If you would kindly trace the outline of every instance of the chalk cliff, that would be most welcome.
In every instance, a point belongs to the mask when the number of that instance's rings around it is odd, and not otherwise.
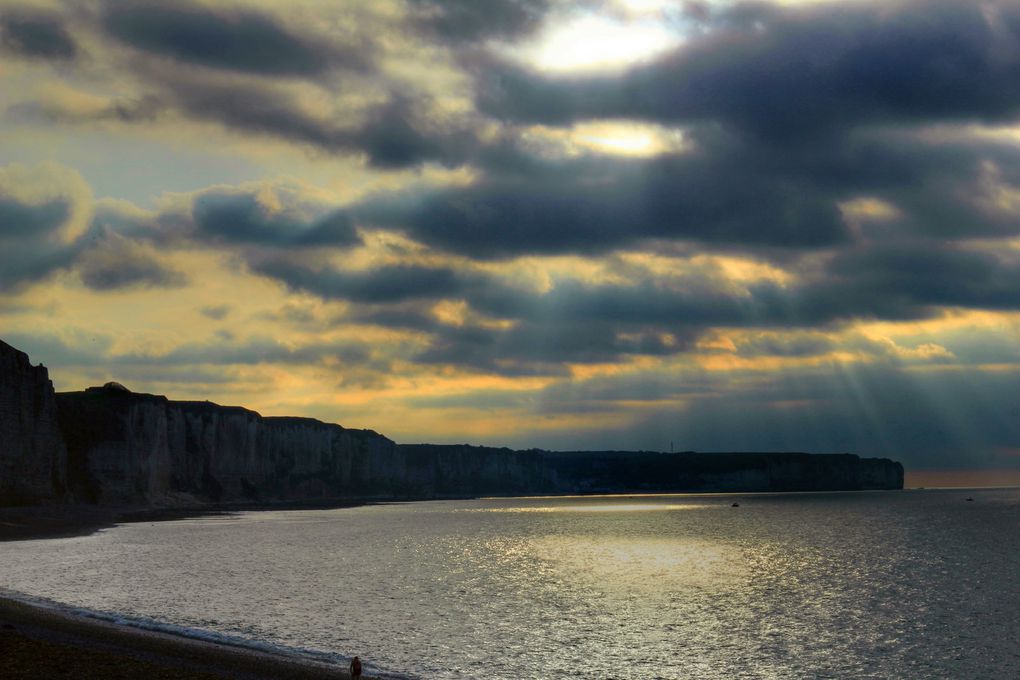
[[[26,504],[63,499],[65,492],[66,451],[57,425],[57,417],[53,386],[44,366],[32,366],[26,354],[0,341],[0,505]]]
[[[213,502],[257,502],[271,500],[298,500],[392,493],[403,478],[403,468],[392,441],[372,431],[350,429],[308,418],[267,418],[242,407],[226,407],[207,402],[172,401],[162,396],[134,393],[112,385],[57,395],[60,427],[67,442],[70,486],[76,497],[87,502],[119,503],[160,502],[184,495]]]
[[[132,392],[117,383],[54,395],[45,367],[33,367],[25,354],[0,342],[0,505],[69,499],[80,502],[110,504],[255,503],[275,501],[322,501],[358,497],[417,499],[493,495],[622,492],[859,490],[903,488],[903,468],[899,463],[847,454],[820,455],[799,453],[668,454],[655,452],[556,452],[456,445],[400,445],[373,431],[348,428],[307,418],[266,417],[247,409]]]

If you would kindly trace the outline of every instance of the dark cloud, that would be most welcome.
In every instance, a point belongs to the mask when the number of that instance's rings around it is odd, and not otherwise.
[[[451,167],[467,162],[483,148],[471,125],[466,121],[435,118],[431,101],[423,97],[395,93],[382,103],[363,112],[362,119],[356,122],[340,123],[327,114],[314,115],[296,99],[291,91],[272,83],[190,77],[179,72],[156,69],[146,75],[163,89],[163,96],[158,99],[165,107],[179,110],[191,118],[216,122],[233,131],[266,135],[292,142],[311,146],[329,153],[362,154],[370,166],[381,169],[398,169],[432,162]]]
[[[427,299],[436,300],[449,297],[460,297],[479,277],[446,268],[409,265],[390,265],[362,271],[347,271],[329,266],[315,268],[281,259],[250,262],[251,270],[258,274],[282,281],[291,289],[309,292],[327,299],[342,299],[369,304],[397,302],[414,299]]]
[[[44,279],[59,270],[71,265],[75,257],[75,249],[68,247],[50,246],[38,243],[36,247],[23,245],[16,249],[3,249],[0,253],[0,290],[9,291],[26,284]]]
[[[43,279],[72,262],[77,250],[74,244],[64,242],[57,234],[66,224],[71,215],[72,206],[69,199],[56,198],[40,203],[25,202],[12,196],[3,196],[3,187],[0,187],[0,290],[16,288],[25,284]]]
[[[481,145],[472,130],[461,124],[431,122],[428,111],[430,102],[396,94],[388,101],[369,113],[364,122],[357,130],[342,136],[347,138],[346,144],[357,148],[365,153],[371,165],[382,169],[411,167],[426,161],[436,162],[449,167],[458,166],[471,158]]]
[[[360,238],[349,217],[342,210],[311,219],[301,211],[291,208],[273,210],[264,205],[255,193],[231,193],[209,192],[196,197],[192,209],[196,239],[220,243],[247,244],[300,248],[324,246],[345,247],[360,244]]]
[[[39,204],[26,203],[11,197],[6,197],[0,194],[0,238],[14,238],[35,237],[48,234],[60,228],[71,215],[71,205],[66,199],[55,199]]]
[[[547,76],[496,62],[479,69],[478,106],[498,117],[556,124],[591,118],[633,118],[675,123],[721,121],[764,138],[786,141],[811,140],[858,125],[942,121],[1011,121],[1020,113],[1020,54],[1013,48],[1020,38],[1020,8],[1009,2],[970,3],[915,1],[891,3],[869,2],[787,7],[746,3],[719,11],[677,51],[618,75]]]
[[[371,344],[354,341],[341,341],[290,346],[269,338],[251,338],[242,342],[226,343],[221,340],[209,343],[190,343],[179,346],[165,354],[148,354],[136,353],[113,355],[108,358],[110,362],[117,365],[148,366],[248,365],[279,363],[291,365],[306,364],[320,364],[327,361],[353,365],[378,370],[385,370],[390,366],[385,359],[377,357]]]
[[[61,61],[73,60],[77,55],[78,49],[75,42],[58,16],[27,10],[14,10],[0,13],[0,44],[8,51],[24,57]]]
[[[199,310],[201,314],[213,320],[219,321],[225,319],[232,310],[231,305],[216,305],[203,307]]]
[[[178,288],[187,285],[188,277],[164,264],[148,247],[108,231],[101,239],[92,241],[79,257],[76,266],[82,281],[87,287],[97,291],[108,291],[134,287],[165,288]]]
[[[515,287],[490,276],[458,274],[455,270],[392,266],[355,273],[278,261],[252,264],[253,271],[327,299],[343,299],[362,305],[346,320],[426,333],[429,347],[413,355],[417,362],[452,365],[504,374],[561,373],[563,363],[596,363],[616,361],[632,356],[662,356],[689,352],[714,328],[761,329],[759,333],[743,338],[733,350],[743,356],[818,356],[839,350],[879,357],[896,355],[892,347],[859,337],[840,338],[848,323],[859,320],[907,320],[939,317],[947,307],[1020,310],[1020,299],[1015,282],[1020,276],[1020,258],[989,251],[963,250],[952,245],[931,243],[900,247],[894,244],[842,251],[811,267],[803,267],[800,278],[785,284],[764,280],[737,287],[721,272],[702,267],[672,278],[631,271],[629,283],[592,284],[565,278],[544,291]],[[467,320],[454,326],[405,303],[412,300],[436,302],[443,299],[466,301]],[[501,325],[481,323],[477,319],[500,319],[510,323]]]
[[[419,26],[431,32],[442,42],[452,44],[498,39],[508,40],[521,37],[537,29],[550,5],[549,0],[409,0],[413,19]]]
[[[28,169],[17,165],[4,168],[0,175],[0,290],[13,289],[42,280],[62,269],[75,269],[86,286],[99,292],[130,287],[176,288],[188,283],[185,275],[165,265],[146,241],[128,233],[121,233],[100,217],[88,231],[78,235],[73,225],[78,218],[77,213],[86,209],[87,188],[77,175],[55,165]],[[23,198],[25,190],[38,190],[44,186],[50,195],[46,198],[33,200]]]
[[[1020,254],[1008,251],[999,252],[928,242],[909,241],[905,243],[881,245],[865,249],[846,250],[837,255],[828,267],[826,279],[817,288],[819,297],[851,296],[862,309],[866,300],[873,300],[871,307],[877,310],[888,310],[893,317],[897,308],[905,310],[902,316],[909,316],[911,308],[956,307],[991,309],[1020,309]],[[821,292],[822,285],[830,290]]]
[[[633,356],[668,356],[689,348],[686,342],[668,343],[656,332],[626,332],[624,326],[608,322],[559,322],[550,319],[543,323],[521,322],[508,329],[498,329],[476,326],[446,326],[436,331],[432,346],[414,356],[415,361],[426,364],[450,365],[503,375],[569,375],[567,364],[611,363]]]
[[[1005,237],[1020,233],[1016,210],[1003,205],[1002,196],[1020,188],[1020,155],[1016,148],[972,138],[942,140],[883,130],[859,132],[816,146],[779,148],[711,127],[699,127],[688,131],[688,150],[641,160],[587,156],[564,160],[533,160],[524,167],[511,158],[503,168],[494,162],[472,185],[381,194],[350,207],[350,212],[365,226],[400,230],[424,244],[482,259],[506,258],[524,254],[601,253],[621,248],[642,247],[649,239],[692,244],[783,259],[802,251],[842,247],[862,238],[879,240],[910,235],[959,239],[980,236]],[[887,218],[856,223],[840,206],[861,197],[884,200],[892,210]]]
[[[335,66],[363,69],[368,66],[359,50],[292,32],[278,18],[251,10],[214,8],[183,2],[109,3],[103,14],[102,23],[108,33],[119,40],[136,48],[190,63],[218,69],[273,76],[316,76]]]
[[[413,238],[443,249],[485,259],[543,253],[598,253],[655,238],[798,248],[837,244],[846,238],[846,228],[830,194],[807,191],[782,177],[760,173],[734,159],[714,159],[698,153],[640,161],[611,160],[553,163],[526,176],[488,175],[472,185],[410,197],[382,196],[351,209],[364,223],[405,230]]]

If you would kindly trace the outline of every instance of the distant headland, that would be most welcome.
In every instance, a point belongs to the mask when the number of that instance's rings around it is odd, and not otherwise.
[[[27,355],[0,340],[0,506],[54,503],[179,507],[231,504],[264,505],[291,502],[323,503],[356,499],[427,499],[497,495],[682,492],[743,492],[902,489],[904,467],[895,461],[844,454],[773,453],[678,453],[606,451],[559,452],[457,445],[399,445],[381,434],[300,417],[265,417],[248,409],[203,402],[169,400],[165,397],[132,392],[116,382],[78,392],[55,393],[45,367],[32,365]]]

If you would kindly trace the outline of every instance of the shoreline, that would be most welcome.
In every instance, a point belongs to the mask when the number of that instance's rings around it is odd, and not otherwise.
[[[0,506],[0,542],[78,537],[85,536],[125,523],[155,522],[229,515],[242,512],[343,509],[379,504],[478,499],[482,500],[516,498],[552,498],[647,497],[665,495],[718,496],[847,493],[864,493],[894,491],[978,490],[987,489],[1020,488],[1020,484],[1007,484],[1000,486],[975,486],[943,487],[907,486],[901,489],[778,491],[726,491],[630,492],[526,495],[518,496],[477,496],[453,495],[427,498],[405,497],[366,497],[313,501],[284,501],[265,503],[243,503],[201,504],[159,507],[145,506],[108,506],[71,503],[23,506]]]
[[[58,677],[100,677],[112,679],[144,677],[153,679],[208,680],[212,678],[235,678],[239,680],[268,680],[282,678],[301,680],[349,680],[345,661],[342,666],[253,648],[117,623],[40,604],[33,604],[0,592],[0,677],[29,680]]]
[[[319,503],[236,504],[220,504],[168,507],[124,506],[106,506],[68,503],[62,504],[0,507],[0,542],[78,537],[85,536],[123,524],[146,522],[155,522],[228,515],[240,512],[257,511],[306,510],[352,508],[379,502],[379,500],[353,499]]]

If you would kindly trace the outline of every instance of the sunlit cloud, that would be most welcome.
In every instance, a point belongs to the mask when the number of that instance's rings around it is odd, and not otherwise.
[[[624,21],[589,13],[581,13],[549,23],[533,40],[522,45],[516,45],[508,52],[520,59],[542,70],[551,72],[588,71],[603,68],[622,68],[648,59],[678,44],[680,38],[665,25],[654,20],[642,19]]]

